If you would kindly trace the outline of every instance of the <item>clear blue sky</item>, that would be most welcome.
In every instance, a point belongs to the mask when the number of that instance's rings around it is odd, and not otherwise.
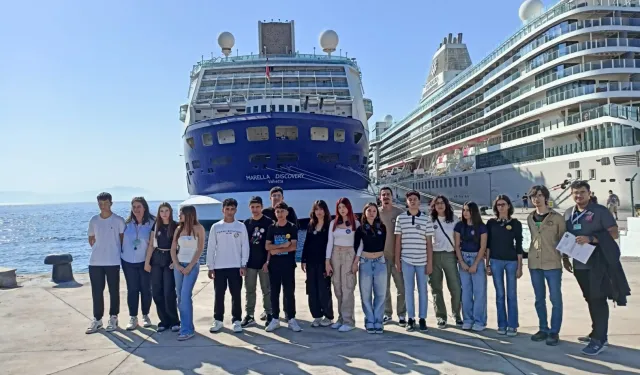
[[[296,49],[303,53],[312,52],[321,31],[328,28],[336,30],[340,38],[339,48],[357,58],[363,73],[365,93],[374,103],[372,122],[390,114],[399,120],[416,106],[436,47],[446,34],[462,32],[475,64],[521,26],[518,17],[519,0],[462,1],[402,0],[365,2],[352,0],[296,1],[265,1],[247,0],[243,2],[144,0],[41,1],[7,1],[0,5],[0,160],[0,191],[15,190],[53,193],[104,189],[113,186],[136,186],[152,191],[153,198],[180,199],[186,196],[181,137],[182,126],[178,119],[179,105],[187,101],[190,68],[201,56],[220,55],[216,37],[222,30],[234,33],[240,55],[257,51],[257,20],[292,19],[296,21]],[[546,0],[546,6],[556,3]]]

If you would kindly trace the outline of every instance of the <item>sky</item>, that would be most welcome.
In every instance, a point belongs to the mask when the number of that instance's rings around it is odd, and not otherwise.
[[[365,2],[353,0],[326,0],[319,2],[245,0],[240,7],[231,2],[186,0],[87,0],[0,1],[0,187],[0,191],[25,191],[51,194],[98,190],[114,186],[130,186],[146,189],[153,199],[182,199],[187,197],[181,139],[183,127],[179,120],[179,106],[187,101],[190,69],[201,57],[222,56],[216,38],[221,31],[233,32],[240,56],[258,52],[258,20],[295,20],[296,50],[302,53],[320,52],[318,37],[324,29],[334,29],[340,40],[338,48],[356,58],[362,71],[365,96],[373,100],[374,110],[370,125],[390,114],[398,121],[417,106],[434,53],[444,36],[462,32],[473,62],[477,63],[522,26],[518,16],[519,0],[460,1],[406,0]],[[547,8],[556,2],[545,0]]]

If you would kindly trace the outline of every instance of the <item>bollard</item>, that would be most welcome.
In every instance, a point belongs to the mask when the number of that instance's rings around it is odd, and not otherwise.
[[[10,268],[0,267],[0,288],[12,288],[17,287],[16,269]]]
[[[72,254],[51,254],[46,257],[43,264],[53,265],[52,276],[52,280],[56,283],[60,283],[74,281],[73,273],[71,264],[73,260]]]

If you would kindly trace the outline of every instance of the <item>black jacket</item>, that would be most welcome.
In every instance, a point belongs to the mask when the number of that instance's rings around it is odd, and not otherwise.
[[[626,306],[627,302],[627,298],[630,294],[630,287],[620,261],[621,252],[617,243],[608,231],[602,231],[593,234],[594,237],[598,239],[598,243],[594,251],[587,264],[590,266],[590,283],[592,295],[597,296],[605,295],[619,306]]]

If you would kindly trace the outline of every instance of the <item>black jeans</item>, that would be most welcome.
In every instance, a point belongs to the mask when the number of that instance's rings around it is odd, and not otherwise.
[[[104,297],[105,281],[109,288],[110,304],[109,315],[111,316],[119,314],[120,301],[119,289],[120,275],[120,266],[93,266],[89,265],[89,273],[91,285],[93,305],[93,317],[98,320],[102,319],[104,312]]]
[[[306,271],[307,276],[306,281],[306,290],[308,297],[309,308],[313,318],[320,318],[325,317],[330,320],[334,319],[331,288],[331,280],[329,277],[325,277],[325,264],[306,264]]]
[[[171,256],[169,251],[154,250],[151,259],[151,283],[153,300],[156,306],[157,313],[160,320],[158,326],[168,328],[180,324],[178,314],[176,288],[175,284],[174,271],[169,268],[172,261]]]
[[[232,305],[232,322],[239,321],[241,320],[242,309],[241,302],[241,293],[243,280],[239,268],[226,268],[224,269],[216,269],[215,272],[214,284],[215,294],[214,315],[214,319],[218,321],[223,321],[225,309],[224,304],[226,291],[228,286],[231,293]]]
[[[135,318],[138,314],[139,299],[141,302],[142,315],[149,315],[152,300],[150,274],[144,270],[144,262],[136,263],[130,263],[122,260],[122,266],[127,288],[127,302],[130,316]]]
[[[288,319],[294,319],[296,314],[295,301],[295,271],[296,265],[291,263],[291,259],[278,259],[272,256],[269,267],[269,274],[271,290],[271,297],[273,318],[278,320],[280,311],[280,290],[283,289],[283,302],[285,314]]]
[[[591,338],[604,342],[608,339],[608,331],[609,307],[606,296],[601,296],[594,298],[592,295],[590,280],[590,270],[577,269],[579,270],[574,270],[574,274],[583,293],[583,295],[588,304],[589,311],[592,322],[592,331],[590,335]]]

